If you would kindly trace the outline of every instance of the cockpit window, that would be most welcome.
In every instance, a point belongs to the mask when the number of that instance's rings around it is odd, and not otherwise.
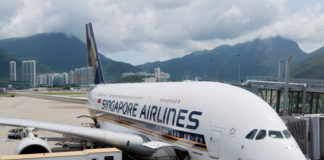
[[[255,136],[258,130],[257,129],[253,129],[252,131],[247,134],[245,138],[250,139],[252,140]]]
[[[291,136],[290,132],[287,130],[283,130],[285,131],[282,131],[284,135],[288,140]]]
[[[257,135],[255,139],[258,140],[260,140],[266,137],[266,130],[260,130]]]
[[[274,138],[278,138],[283,139],[283,136],[280,131],[275,131],[269,130],[269,137]]]

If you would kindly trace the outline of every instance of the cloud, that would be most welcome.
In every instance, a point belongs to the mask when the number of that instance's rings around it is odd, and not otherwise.
[[[303,8],[302,10],[293,14],[286,15],[271,25],[265,27],[257,32],[264,37],[279,35],[293,40],[297,42],[306,52],[310,52],[324,45],[323,40],[324,32],[323,27],[324,29],[324,15],[323,8],[322,4],[317,3],[311,6]]]
[[[12,17],[15,16],[15,15],[17,11],[23,4],[21,1],[9,0],[3,0],[1,1],[0,10],[0,28],[2,28],[8,24],[9,24]]]
[[[313,5],[309,8],[292,14],[288,12],[285,0],[206,0],[158,0],[154,1],[142,0],[134,0],[130,1],[122,0],[67,0],[63,1],[51,0],[1,0],[0,11],[0,35],[1,39],[5,38],[25,36],[45,32],[63,32],[74,35],[84,41],[84,24],[92,21],[99,50],[108,57],[117,60],[139,64],[149,61],[162,60],[182,56],[196,50],[203,49],[211,49],[221,44],[227,43],[231,44],[264,36],[282,35],[309,46],[319,42],[323,36],[323,17],[322,9],[320,4]]]

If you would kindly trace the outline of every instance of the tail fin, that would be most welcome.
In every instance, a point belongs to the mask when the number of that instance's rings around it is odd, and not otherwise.
[[[86,39],[87,55],[87,59],[88,67],[92,67],[94,79],[94,84],[103,84],[105,83],[101,67],[101,64],[99,54],[98,54],[94,36],[91,23],[87,24],[86,25]]]

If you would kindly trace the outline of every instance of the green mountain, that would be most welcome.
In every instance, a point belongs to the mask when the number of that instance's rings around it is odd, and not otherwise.
[[[163,62],[152,62],[137,66],[147,72],[153,72],[154,68],[160,67],[161,71],[170,73],[173,80],[182,80],[187,78],[192,79],[196,77],[205,78],[213,80],[217,79],[217,71],[218,73],[218,80],[223,81],[236,81],[238,72],[238,53],[240,56],[240,78],[245,80],[246,76],[260,75],[264,76],[275,75],[277,72],[279,59],[291,56],[293,57],[293,63],[298,62],[308,57],[309,55],[302,51],[299,47],[296,42],[277,36],[272,38],[262,39],[257,39],[247,42],[234,45],[223,45],[210,50],[197,51],[183,57],[171,59]]]
[[[4,50],[0,48],[0,77],[1,77],[0,79],[3,80],[8,80],[9,78],[9,63],[10,59],[12,59],[12,57],[9,57],[11,56],[7,54]]]
[[[100,58],[102,66],[103,72],[106,81],[107,80],[111,82],[114,82],[120,79],[122,74],[122,73],[129,72],[134,72],[134,73],[142,71],[139,68],[130,64],[122,62],[114,61],[102,55],[100,55]]]
[[[7,51],[8,54],[18,60],[31,59],[36,60],[42,67],[42,65],[49,70],[56,72],[68,72],[69,70],[81,67],[86,66],[86,48],[84,43],[77,38],[73,36],[62,33],[45,33],[43,34],[39,34],[23,38],[13,38],[2,40],[0,40],[0,47]],[[102,62],[105,79],[109,81],[113,81],[118,80],[123,72],[133,72],[140,71],[140,69],[136,67],[126,63],[114,61],[101,55]],[[39,74],[41,70],[36,69]],[[0,75],[1,78],[4,75]]]
[[[322,72],[320,71],[323,60],[324,48],[318,50],[310,54],[303,52],[294,41],[288,40],[278,36],[278,37],[263,39],[257,39],[247,42],[234,45],[223,45],[210,50],[205,50],[197,51],[182,57],[176,58],[161,62],[152,62],[137,66],[126,63],[114,61],[100,54],[104,73],[105,79],[111,82],[119,80],[123,72],[137,72],[141,70],[152,73],[156,67],[160,67],[162,71],[170,73],[172,80],[194,79],[196,77],[205,78],[213,80],[218,79],[221,81],[237,81],[238,59],[237,54],[240,54],[240,63],[241,79],[245,79],[246,76],[257,75],[263,75],[267,76],[277,74],[278,62],[280,58],[286,58],[290,56],[294,57],[292,62],[296,68],[292,73],[299,78],[323,78]],[[35,59],[37,62],[37,73],[54,72],[66,72],[75,68],[86,66],[86,57],[85,44],[74,36],[67,35],[63,33],[45,33],[23,38],[13,38],[0,40],[0,48],[4,49],[0,51],[0,79],[8,79],[9,75],[9,61],[14,58],[17,62],[17,78],[20,79],[21,60],[28,59]]]
[[[85,66],[86,64],[85,45],[81,41],[76,38],[72,36],[68,36],[62,33],[47,33],[43,34],[39,34],[23,38],[15,38],[0,40],[0,47],[6,50],[8,54],[20,60],[27,59],[32,59],[43,64],[47,66],[54,71],[58,72],[62,72],[67,71],[70,69]]]
[[[292,76],[296,77],[297,78],[319,79],[323,80],[324,78],[324,47],[321,48],[311,53],[312,56],[311,56],[304,60],[298,63],[294,66],[293,67]]]

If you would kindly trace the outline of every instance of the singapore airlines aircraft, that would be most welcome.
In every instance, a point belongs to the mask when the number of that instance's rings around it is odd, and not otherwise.
[[[111,84],[105,84],[91,24],[86,24],[86,34],[88,65],[93,67],[94,82],[96,86],[88,93],[89,111],[92,117],[96,120],[98,128],[90,128],[54,123],[4,117],[0,117],[0,124],[5,125],[26,127],[29,132],[29,136],[23,139],[16,149],[16,153],[51,152],[45,141],[33,136],[32,130],[36,129],[49,131],[76,136],[86,139],[116,147],[128,154],[139,159],[194,159],[205,160],[209,159],[228,160],[306,160],[295,140],[291,135],[282,120],[267,103],[255,95],[243,89],[226,84],[214,82],[177,82],[155,83]]]

